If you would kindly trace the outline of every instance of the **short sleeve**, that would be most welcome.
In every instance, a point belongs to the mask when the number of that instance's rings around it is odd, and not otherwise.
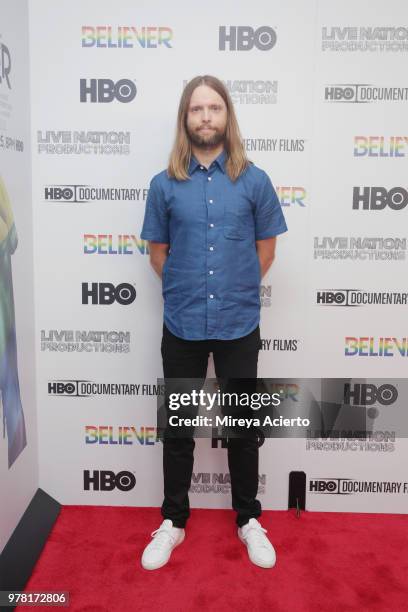
[[[276,192],[268,175],[262,170],[255,202],[255,239],[260,240],[276,236],[287,231],[287,227],[280,203]]]
[[[167,209],[163,193],[160,187],[158,177],[154,177],[150,183],[149,192],[147,197],[144,220],[141,235],[141,239],[164,243],[169,243],[169,234]]]

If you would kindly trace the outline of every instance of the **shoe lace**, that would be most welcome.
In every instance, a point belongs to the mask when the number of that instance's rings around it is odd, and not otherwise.
[[[245,539],[250,535],[253,542],[258,546],[262,546],[269,549],[269,542],[263,534],[268,532],[260,525],[258,526],[250,526],[246,532]]]
[[[152,539],[153,537],[153,541],[150,547],[159,549],[167,545],[170,539],[171,543],[173,543],[175,538],[167,528],[160,527],[151,533]]]

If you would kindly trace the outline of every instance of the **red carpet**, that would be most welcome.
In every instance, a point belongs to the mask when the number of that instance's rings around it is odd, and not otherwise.
[[[329,513],[303,513],[299,520],[291,511],[264,511],[261,520],[277,551],[277,565],[272,569],[257,568],[250,563],[244,545],[237,539],[232,510],[193,510],[187,529],[185,542],[175,550],[168,565],[156,571],[146,571],[141,568],[139,558],[150,534],[162,521],[157,508],[84,507],[68,506],[63,509],[25,590],[62,590],[70,592],[70,612],[158,611],[175,612],[211,611],[292,612],[408,611],[408,517],[404,515]],[[63,610],[68,608],[35,607],[31,610]],[[17,610],[29,609],[20,605]]]

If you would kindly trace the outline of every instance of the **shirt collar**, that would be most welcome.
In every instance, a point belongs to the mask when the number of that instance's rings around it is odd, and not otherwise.
[[[224,150],[220,153],[220,154],[214,161],[214,163],[218,165],[219,168],[224,174],[225,172],[226,154]],[[199,161],[192,154],[189,166],[189,173],[190,175],[201,165]]]

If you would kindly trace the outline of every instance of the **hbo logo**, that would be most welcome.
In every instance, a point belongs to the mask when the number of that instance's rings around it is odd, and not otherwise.
[[[116,302],[122,305],[129,305],[136,299],[136,290],[134,286],[128,283],[121,283],[115,287],[112,283],[82,283],[82,304],[88,304],[91,297],[91,304],[110,305]]]
[[[98,102],[103,103],[107,103],[111,102],[115,99],[120,102],[125,103],[131,102],[135,98],[137,91],[136,86],[133,81],[126,79],[121,79],[115,83],[109,79],[80,79],[80,102],[90,102],[94,103]]]
[[[74,190],[68,186],[61,186],[57,187],[45,187],[45,199],[55,201],[61,200],[70,201],[74,199]]]
[[[354,101],[356,93],[355,89],[352,87],[325,87],[325,100],[345,101],[348,102]]]
[[[338,493],[338,484],[335,480],[331,480],[327,479],[328,480],[311,480],[309,484],[309,490],[313,492],[326,493]]]
[[[353,209],[356,210],[360,209],[367,210],[382,210],[388,207],[393,210],[402,210],[408,205],[408,190],[402,187],[394,187],[388,190],[383,187],[353,187]]]
[[[91,488],[96,491],[111,491],[116,488],[125,492],[133,489],[136,483],[136,479],[133,473],[128,471],[122,471],[115,475],[115,473],[111,471],[103,471],[93,470],[92,475],[89,470],[84,470],[83,474],[84,478],[84,490],[90,490]]]
[[[331,291],[321,291],[317,293],[317,303],[327,304],[342,305],[346,305],[347,301],[347,296],[346,292],[338,291],[335,292]]]
[[[60,381],[56,382],[52,382],[48,383],[48,394],[69,395],[77,395],[77,381]]]
[[[262,26],[255,30],[249,26],[231,26],[228,28],[225,26],[219,26],[219,50],[225,51],[227,44],[230,51],[247,51],[252,50],[255,46],[258,50],[265,51],[269,51],[275,46],[277,38],[276,33],[270,26]]]
[[[378,387],[373,384],[357,384],[351,385],[348,383],[344,385],[344,403],[350,405],[369,406],[378,403],[385,406],[390,405],[396,401],[398,397],[398,392],[395,386],[388,384],[384,384]]]

